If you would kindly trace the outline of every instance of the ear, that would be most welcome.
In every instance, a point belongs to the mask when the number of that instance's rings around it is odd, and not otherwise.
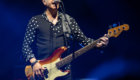
[[[46,5],[46,4],[45,0],[42,0],[43,4]]]

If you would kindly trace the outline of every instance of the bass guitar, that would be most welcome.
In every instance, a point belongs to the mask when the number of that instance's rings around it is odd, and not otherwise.
[[[42,60],[38,60],[41,65],[43,68],[47,68],[47,72],[44,73],[44,79],[42,80],[54,80],[58,77],[66,76],[66,75],[70,73],[70,71],[69,70],[65,71],[60,70],[60,68],[69,63],[73,60],[73,54],[71,54],[66,57],[62,59],[61,58],[62,53],[63,53],[68,49],[65,47],[62,47],[58,48],[58,49],[54,51],[52,55],[46,59]],[[109,39],[111,37],[118,37],[122,31],[126,31],[129,30],[129,26],[128,24],[124,24],[122,25],[108,30],[108,35]],[[100,40],[101,39],[97,39],[97,40],[90,44],[82,48],[75,52],[74,53],[74,58],[76,58],[89,50],[95,47],[96,45]],[[25,74],[28,79],[29,80],[34,80],[33,77],[33,73],[31,65],[27,65],[29,66],[26,66],[25,70]]]

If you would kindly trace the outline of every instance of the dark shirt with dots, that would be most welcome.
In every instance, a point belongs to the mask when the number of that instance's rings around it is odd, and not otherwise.
[[[65,46],[64,41],[64,36],[61,35],[63,34],[62,19],[61,12],[58,12],[58,21],[55,25],[51,22],[49,21],[45,12],[43,14],[36,16],[32,17],[29,22],[26,30],[24,40],[22,49],[23,55],[25,62],[26,60],[28,63],[31,58],[44,59],[48,57],[52,54],[52,51],[48,52],[47,51],[51,49],[52,44],[51,43],[50,39],[48,39],[47,35],[50,36],[49,38],[51,38],[50,34],[51,35],[53,36],[51,37],[56,37],[57,39],[54,40],[55,44],[53,44],[52,50],[54,51],[59,47]],[[76,21],[71,17],[70,16],[71,26],[72,32],[74,32],[74,36],[77,42],[84,46],[85,46],[93,42],[94,40],[90,38],[87,38],[83,33],[79,27]],[[34,44],[36,44],[35,50],[33,49]],[[44,35],[47,37],[42,38],[42,35]],[[53,31],[50,33],[52,34],[46,33],[50,31]],[[37,57],[40,56],[44,56],[40,58]],[[36,50],[38,50],[41,52],[37,52]],[[43,32],[42,32],[43,30],[47,30]],[[58,38],[60,37],[61,37],[63,38]],[[36,54],[35,52],[36,52],[38,53]],[[50,45],[51,45],[51,46],[47,46]],[[41,46],[38,46],[39,45]]]

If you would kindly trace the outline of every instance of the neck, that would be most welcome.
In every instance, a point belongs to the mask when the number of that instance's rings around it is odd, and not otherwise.
[[[47,16],[49,16],[51,18],[56,19],[58,14],[58,10],[56,9],[49,9],[49,7],[46,11]]]

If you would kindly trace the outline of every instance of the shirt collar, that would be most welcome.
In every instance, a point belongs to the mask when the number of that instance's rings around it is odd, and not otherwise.
[[[47,16],[45,10],[42,15],[42,16],[45,20],[49,21],[48,17]],[[58,19],[61,19],[62,18],[61,14],[62,13],[58,11]]]

